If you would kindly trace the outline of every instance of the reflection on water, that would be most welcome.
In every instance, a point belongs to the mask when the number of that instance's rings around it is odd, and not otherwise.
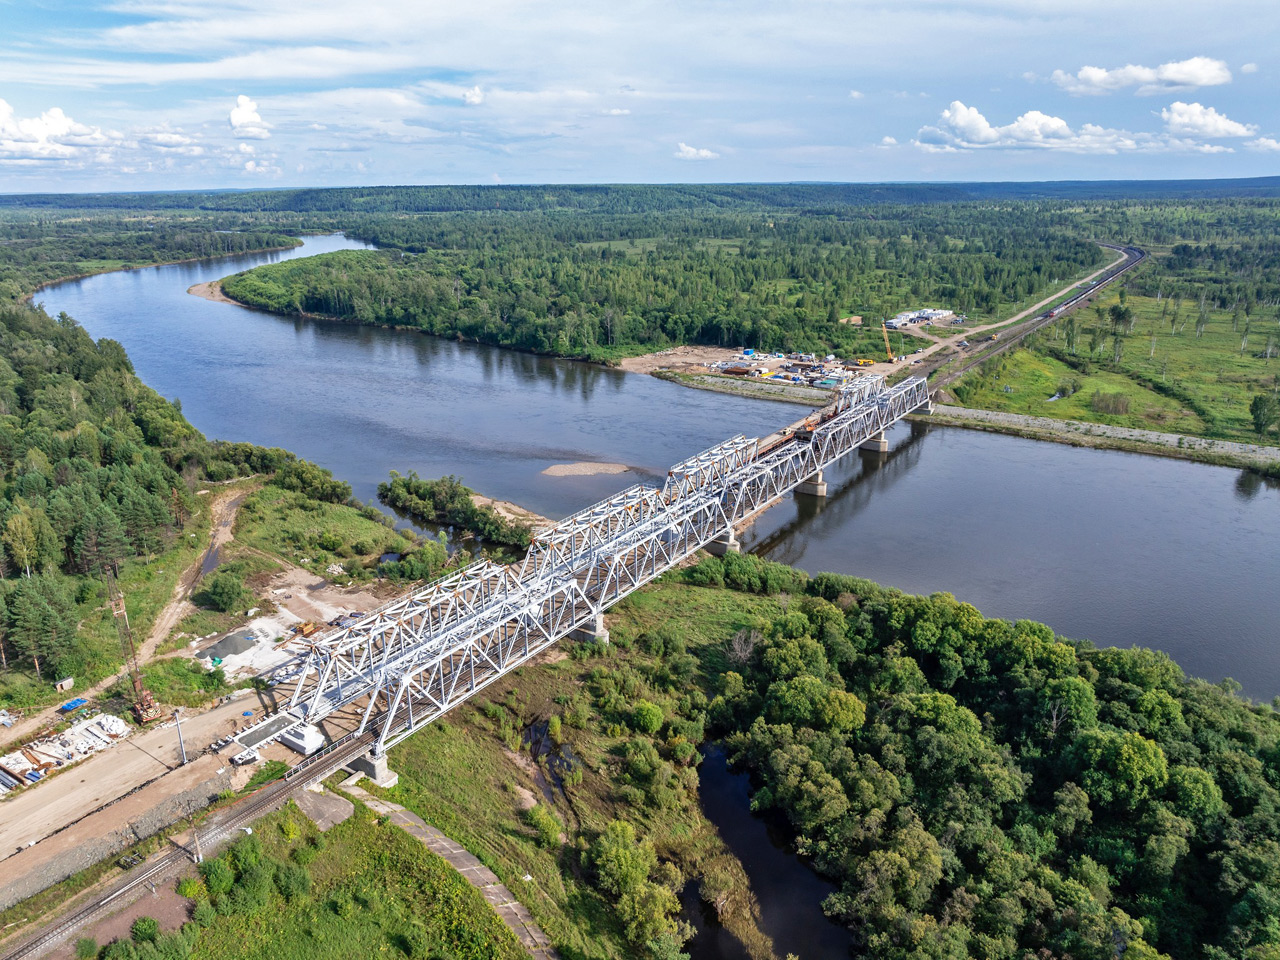
[[[303,249],[116,273],[61,284],[37,295],[51,312],[67,311],[94,334],[123,342],[140,376],[167,397],[181,397],[184,413],[207,435],[283,447],[330,468],[367,501],[392,469],[431,477],[454,473],[484,493],[558,519],[640,480],[660,482],[668,467],[732,435],[763,436],[797,418],[800,407],[688,389],[616,370],[380,328],[284,318],[188,296],[187,287],[262,263],[362,245],[334,236],[308,238]],[[912,592],[950,591],[989,615],[1042,620],[1064,635],[1108,645],[1140,644],[1166,650],[1192,674],[1215,680],[1235,675],[1250,695],[1267,700],[1280,692],[1280,648],[1274,578],[1280,567],[1280,484],[1234,470],[1130,454],[1076,448],[960,429],[899,424],[886,459],[858,453],[826,472],[829,498],[790,497],[761,517],[743,539],[748,548],[803,568],[856,574]],[[625,463],[632,470],[618,475],[548,477],[542,472],[551,465],[579,461]]]
[[[762,435],[795,418],[794,406],[695,391],[613,369],[426,336],[412,331],[282,317],[186,295],[190,285],[289,257],[363,246],[336,236],[308,238],[303,249],[104,275],[51,287],[39,296],[50,312],[67,311],[95,337],[109,336],[124,343],[140,376],[165,396],[181,398],[185,415],[207,435],[284,447],[333,470],[368,501],[392,469],[431,477],[454,473],[475,489],[554,518],[566,515],[642,479],[662,477],[670,465],[737,432]],[[547,477],[541,472],[553,464],[580,461],[624,462],[634,470],[622,475]]]
[[[1039,619],[1064,636],[1117,646],[1139,645],[1167,651],[1189,674],[1216,682],[1229,675],[1243,682],[1245,694],[1265,701],[1280,693],[1280,622],[1274,579],[1280,567],[1280,484],[1249,473],[1171,459],[1080,448],[953,428],[900,423],[890,434],[891,450],[883,460],[862,453],[825,472],[830,497],[824,502],[798,495],[764,514],[743,539],[744,548],[808,570],[856,574],[913,593],[950,592],[991,616]]]
[[[772,938],[775,954],[780,957],[792,952],[803,958],[830,958],[834,960],[848,956],[852,938],[845,928],[828,920],[822,910],[821,902],[838,888],[817,875],[806,862],[791,851],[790,832],[782,825],[750,813],[748,775],[729,771],[723,749],[715,743],[708,748],[699,769],[699,792],[704,814],[715,825],[722,839],[743,865],[760,908],[761,929]],[[688,947],[692,960],[737,960],[737,941],[705,917],[695,917],[700,933]]]

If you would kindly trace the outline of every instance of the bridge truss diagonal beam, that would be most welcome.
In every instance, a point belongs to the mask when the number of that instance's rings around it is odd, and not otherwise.
[[[379,730],[374,749],[378,755],[577,628],[597,619],[606,608],[683,561],[701,547],[757,514],[810,477],[930,400],[925,382],[915,377],[889,388],[880,377],[867,376],[841,389],[828,406],[765,441],[738,435],[672,467],[662,488],[635,485],[535,533],[524,561],[508,567],[482,561],[389,602],[354,623],[314,638],[289,706],[298,723],[313,722],[368,697],[357,734],[372,726]]]

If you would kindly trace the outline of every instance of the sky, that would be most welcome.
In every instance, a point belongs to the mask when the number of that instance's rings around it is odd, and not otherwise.
[[[1280,174],[1280,13],[1273,0],[679,0],[308,0],[286,3],[273,0],[0,0],[0,193],[450,183],[522,183],[1136,179],[1247,177]]]

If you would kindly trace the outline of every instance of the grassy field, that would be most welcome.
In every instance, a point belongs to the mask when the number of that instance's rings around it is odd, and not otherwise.
[[[277,555],[323,576],[329,564],[338,563],[357,575],[383,553],[402,551],[408,543],[400,533],[348,506],[316,501],[268,484],[249,496],[240,508],[234,536],[239,543]]]
[[[611,611],[609,625],[614,641],[595,656],[527,666],[496,683],[481,696],[392,750],[391,766],[400,773],[399,785],[385,795],[421,815],[481,858],[519,896],[565,958],[625,958],[635,956],[608,901],[596,891],[582,867],[581,852],[610,820],[626,819],[654,843],[661,858],[674,864],[685,879],[699,878],[704,899],[725,895],[724,923],[746,943],[755,957],[770,957],[768,941],[756,928],[754,908],[741,865],[725,848],[697,805],[695,766],[677,771],[693,785],[690,793],[662,808],[639,802],[621,786],[623,751],[638,737],[598,702],[595,673],[643,678],[630,700],[643,698],[659,705],[670,719],[726,668],[721,644],[740,628],[759,623],[777,608],[777,600],[665,582],[634,595]],[[581,762],[582,783],[560,787],[544,761],[536,764],[521,745],[521,732],[528,724],[561,716],[563,740]],[[690,682],[664,683],[660,661],[632,644],[637,637],[662,624],[679,624],[697,668]],[[563,845],[541,847],[522,810],[534,801],[552,807],[565,824]]]
[[[1208,308],[1201,322],[1199,304],[1130,296],[1126,302],[1134,314],[1130,327],[1122,333],[1120,358],[1117,362],[1111,320],[1099,321],[1093,309],[1076,312],[1076,348],[1074,354],[1067,348],[1065,319],[1026,339],[1026,347],[967,375],[958,386],[957,396],[967,406],[1251,442],[1278,442],[1274,429],[1263,439],[1255,432],[1249,410],[1253,397],[1280,389],[1280,324],[1271,307],[1249,318],[1232,310]],[[1074,381],[1075,394],[1049,403],[1049,398]],[[1124,399],[1120,404],[1094,398],[1095,392]],[[1118,303],[1118,293],[1101,300],[1104,310]]]
[[[268,908],[254,915],[219,916],[202,933],[192,956],[201,960],[292,960],[297,957],[312,960],[407,956],[416,958],[445,957],[461,960],[516,960],[527,956],[517,940],[475,889],[443,860],[428,851],[420,842],[358,804],[354,815],[318,838],[315,827],[292,806],[255,824],[255,836],[260,837],[267,855],[287,863],[298,849],[320,847],[308,869],[313,881],[309,896],[289,901],[274,893]]]
[[[1086,375],[1051,357],[1028,350],[1018,349],[989,361],[986,373],[971,373],[964,378],[958,396],[966,406],[996,411],[1103,423],[1120,426],[1201,435],[1204,430],[1204,421],[1177,401],[1159,394],[1127,378],[1123,374],[1097,369]],[[1105,414],[1092,409],[1094,392],[1112,396],[1119,395],[1128,399],[1128,414]],[[1075,393],[1055,400],[1050,399],[1067,385],[1074,385]]]

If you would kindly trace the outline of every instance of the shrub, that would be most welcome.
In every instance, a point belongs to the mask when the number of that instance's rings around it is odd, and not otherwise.
[[[192,900],[201,900],[206,898],[206,891],[204,886],[199,879],[192,877],[184,877],[177,885],[177,893],[184,898]]]
[[[319,852],[318,847],[308,844],[299,847],[293,850],[291,855],[294,861],[300,866],[305,867],[314,861]]]
[[[558,846],[560,834],[564,826],[556,813],[544,804],[536,804],[526,812],[525,817],[528,823],[537,831],[539,844],[548,849]]]
[[[552,715],[548,721],[548,735],[552,742],[558,745],[562,742],[562,724],[561,717],[557,715]]]
[[[226,861],[221,858],[207,860],[200,864],[199,870],[204,880],[205,885],[211,897],[223,895],[230,891],[235,879],[234,872]]]
[[[1129,398],[1121,393],[1105,393],[1095,390],[1091,400],[1091,408],[1094,412],[1113,415],[1129,414]]]
[[[247,835],[232,845],[228,853],[228,858],[238,875],[242,876],[261,862],[262,858],[262,849],[260,839],[255,835]]]
[[[154,942],[159,934],[159,925],[157,919],[147,916],[141,916],[136,919],[131,927],[131,938],[135,943]]]
[[[128,939],[117,939],[108,944],[101,953],[101,960],[138,960],[138,952],[133,942]]]
[[[301,835],[301,829],[293,819],[287,819],[282,822],[280,827],[282,835],[286,841],[291,842],[297,840]]]
[[[201,927],[208,927],[213,923],[217,916],[217,912],[209,901],[202,901],[197,903],[192,913],[192,920]]]
[[[77,940],[75,948],[75,957],[79,960],[93,960],[97,957],[99,950],[99,945],[95,939],[87,937],[83,937]]]
[[[244,600],[246,593],[242,577],[230,571],[221,571],[214,574],[203,589],[194,599],[200,604],[222,612],[230,612],[238,608]]]
[[[641,700],[636,705],[633,711],[633,725],[637,730],[649,734],[656,733],[662,725],[664,717],[661,707],[646,700]]]
[[[298,865],[287,864],[279,866],[275,874],[275,883],[278,890],[285,899],[291,902],[301,900],[309,894],[312,883],[311,876],[305,868]]]

